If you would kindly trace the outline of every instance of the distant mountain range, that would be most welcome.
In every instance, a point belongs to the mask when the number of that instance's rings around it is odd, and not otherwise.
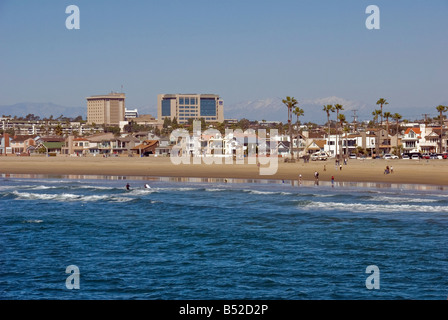
[[[240,119],[245,118],[251,120],[257,120],[278,121],[287,122],[287,110],[285,106],[282,102],[282,98],[275,97],[249,101],[244,101],[232,104],[224,104],[224,115],[226,119]],[[79,107],[70,107],[59,105],[52,103],[38,103],[26,102],[12,105],[6,105],[0,106],[0,115],[7,115],[23,117],[29,114],[33,114],[42,118],[53,116],[55,119],[61,115],[68,117],[76,117],[80,115],[86,120],[87,111],[85,106]],[[302,122],[312,122],[320,124],[326,123],[327,119],[325,112],[322,111],[323,105],[341,103],[344,107],[344,113],[348,121],[353,121],[353,110],[356,110],[358,116],[363,114],[369,107],[362,103],[348,100],[338,97],[327,97],[315,99],[299,101],[299,107],[304,109],[305,116],[298,119]],[[155,107],[146,106],[137,108],[140,114],[151,114],[157,117],[157,111]],[[335,120],[336,115],[332,114],[330,119]],[[296,119],[294,115],[293,122]],[[132,109],[135,107],[127,107]]]
[[[0,115],[24,117],[29,114],[33,114],[42,118],[49,118],[52,114],[55,119],[62,115],[66,117],[76,117],[80,115],[85,119],[87,113],[86,107],[68,107],[59,105],[52,103],[38,103],[26,102],[24,103],[19,103],[12,105],[6,105],[0,106]]]
[[[253,120],[281,121],[287,123],[287,109],[282,100],[285,98],[267,98],[258,100],[241,102],[231,105],[225,105],[224,113],[226,118],[234,118],[238,119],[245,118]],[[298,106],[304,110],[304,116],[299,118],[300,122],[313,122],[318,124],[322,124],[326,123],[327,119],[326,113],[322,110],[324,105],[331,104],[340,104],[344,106],[343,112],[346,116],[347,121],[353,121],[353,110],[356,110],[356,115],[358,116],[369,107],[362,103],[348,100],[337,97],[328,97],[309,100],[299,100]],[[336,114],[331,114],[330,119],[335,120]],[[293,122],[297,118],[293,116]]]

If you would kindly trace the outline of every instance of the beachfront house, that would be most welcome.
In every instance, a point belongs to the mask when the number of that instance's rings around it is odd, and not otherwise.
[[[305,150],[306,154],[308,154],[309,155],[319,151],[326,151],[325,149],[326,144],[326,140],[314,139],[312,139],[307,146]]]
[[[106,133],[100,133],[85,137],[89,143],[89,153],[95,155],[101,154],[108,155],[113,153],[113,143],[112,143],[116,138],[114,134],[110,132]]]
[[[420,142],[422,138],[422,132],[419,126],[415,128],[407,128],[404,134],[402,139],[403,147],[403,153],[420,152]]]
[[[80,137],[68,136],[65,141],[64,145],[62,148],[61,153],[66,155],[75,156],[84,156],[88,154],[89,152],[90,144],[87,138]]]
[[[131,149],[133,148],[141,142],[139,139],[131,135],[126,135],[128,136],[115,138],[111,142],[112,153],[120,155],[121,154],[125,154],[129,155],[133,153]]]
[[[35,147],[36,145],[36,141],[34,140],[35,136],[31,135],[18,135],[13,137],[10,141],[11,152],[12,154],[21,155],[29,155],[30,153],[30,147]]]
[[[290,142],[288,141],[278,141],[278,155],[282,157],[286,157],[290,156]]]
[[[444,137],[441,137],[441,127],[429,127],[424,124],[421,124],[417,127],[407,128],[402,139],[403,143],[403,147],[404,153],[418,152],[423,153],[443,153],[446,149],[446,135],[444,131]],[[442,139],[442,148],[440,148],[440,139]]]
[[[133,154],[136,154],[140,156],[144,156],[155,155],[156,153],[156,149],[159,145],[159,141],[157,140],[146,140],[141,143],[130,149]]]
[[[0,136],[0,155],[6,156],[8,154],[12,154],[12,150],[10,145],[11,143],[12,138],[10,137],[8,133],[6,133],[2,136]]]
[[[55,156],[59,154],[61,154],[62,148],[65,144],[65,142],[63,141],[42,141],[37,144],[37,145],[35,149],[38,153],[46,154],[51,156]]]

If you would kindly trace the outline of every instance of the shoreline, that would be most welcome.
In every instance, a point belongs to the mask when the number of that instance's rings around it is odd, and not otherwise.
[[[298,185],[298,181],[292,180],[260,179],[221,178],[187,177],[179,177],[169,176],[171,177],[126,176],[94,175],[70,175],[48,174],[8,174],[0,173],[0,178],[5,179],[53,179],[76,180],[98,180],[121,181],[140,181],[145,182],[149,181],[166,182],[210,183],[249,184],[262,184],[266,185],[270,184],[287,185],[298,188],[301,187],[332,187],[331,182],[321,180],[317,186],[314,181],[303,180],[302,184]],[[424,191],[433,190],[444,191],[448,190],[448,186],[423,184],[402,184],[392,183],[370,182],[353,182],[348,181],[344,182],[335,182],[334,185],[335,188],[353,187],[379,189],[395,189],[418,190]]]
[[[230,182],[284,183],[283,182],[298,186],[298,175],[302,173],[302,186],[315,185],[314,172],[319,171],[319,184],[325,186],[331,186],[331,177],[335,176],[335,186],[356,186],[400,188],[408,189],[410,185],[415,185],[414,189],[419,186],[427,186],[427,188],[443,190],[448,189],[448,160],[442,160],[384,160],[380,159],[352,160],[340,170],[334,166],[333,161],[284,163],[283,159],[279,159],[277,172],[273,175],[259,175],[257,164],[188,164],[173,165],[168,157],[131,158],[125,157],[98,158],[90,157],[0,157],[0,177],[26,177],[45,178],[54,177],[79,179],[108,177],[117,180],[159,180],[168,179],[180,181],[225,182],[226,178]],[[384,169],[386,165],[394,167],[394,174],[384,174]]]

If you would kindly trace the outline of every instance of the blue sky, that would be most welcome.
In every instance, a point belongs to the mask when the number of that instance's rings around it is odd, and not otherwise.
[[[435,106],[448,103],[448,0],[378,1],[349,0],[333,1],[200,0],[171,1],[55,0],[0,0],[0,106],[24,102],[51,102],[66,106],[86,106],[86,96],[123,90],[127,96],[127,106],[131,108],[155,107],[158,93],[217,93],[229,105],[244,101],[277,97],[294,96],[300,101],[318,99],[334,96],[373,107],[380,96],[390,101],[389,110],[411,117],[427,113],[436,116]],[[375,3],[380,9],[380,30],[369,30],[365,27],[366,7]],[[67,30],[65,8],[72,3],[80,8],[80,30]]]

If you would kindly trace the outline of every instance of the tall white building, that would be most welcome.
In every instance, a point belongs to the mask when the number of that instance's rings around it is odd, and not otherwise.
[[[107,95],[99,95],[95,96],[87,97],[87,122],[90,124],[95,123],[95,124],[118,125],[120,121],[124,121],[125,109],[125,93],[116,93],[112,92]]]
[[[178,123],[187,123],[189,119],[197,119],[204,118],[205,121],[210,122],[224,122],[223,101],[218,95],[212,94],[158,94],[158,114],[157,118],[159,122],[163,122],[165,118],[169,118],[172,120],[176,118]]]
[[[138,111],[138,109],[125,109],[125,117],[126,121],[128,119],[133,119],[138,117],[139,116]]]

